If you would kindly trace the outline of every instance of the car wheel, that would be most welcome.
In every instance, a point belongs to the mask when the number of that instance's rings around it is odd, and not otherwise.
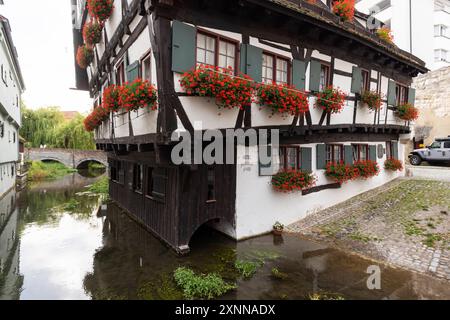
[[[414,166],[418,166],[422,163],[422,159],[417,155],[412,155],[410,158],[410,164]]]

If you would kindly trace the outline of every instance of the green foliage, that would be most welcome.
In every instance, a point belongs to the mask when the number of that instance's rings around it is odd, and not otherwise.
[[[88,191],[95,194],[104,195],[108,195],[109,193],[109,181],[108,177],[105,176],[101,178],[100,179],[90,186],[89,185]]]
[[[256,272],[258,268],[262,266],[262,263],[260,262],[249,261],[237,260],[235,264],[235,267],[244,278],[247,279],[251,278]]]
[[[310,300],[319,301],[331,300],[335,301],[341,301],[346,299],[341,295],[339,294],[321,293],[315,293],[317,294],[312,294],[308,296],[309,301]]]
[[[212,299],[220,296],[231,290],[236,289],[235,285],[225,283],[223,279],[216,274],[196,275],[192,269],[181,267],[174,271],[174,278],[177,284],[183,291],[184,297],[188,299],[200,298],[201,299]]]
[[[70,121],[65,121],[64,116],[58,107],[53,107],[41,108],[37,110],[31,110],[22,105],[22,126],[20,130],[20,134],[27,142],[27,147],[32,147],[37,148],[43,145],[54,148],[64,148],[90,150],[96,149],[93,137],[93,133],[89,133],[85,131],[83,123],[84,117],[80,114]]]
[[[77,172],[77,170],[69,168],[60,163],[56,162],[50,162],[32,161],[28,173],[28,179],[32,181],[48,180],[55,179],[59,178],[71,173]]]
[[[271,273],[274,278],[282,280],[288,278],[288,275],[286,273],[279,271],[279,269],[275,267],[273,269],[272,267]]]

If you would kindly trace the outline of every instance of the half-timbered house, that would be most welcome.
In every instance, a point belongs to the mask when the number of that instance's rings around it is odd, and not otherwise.
[[[272,0],[115,0],[112,15],[105,21],[100,42],[95,45],[93,62],[85,69],[76,66],[77,88],[89,91],[96,107],[101,106],[103,90],[112,84],[119,85],[140,78],[150,81],[158,89],[158,110],[118,111],[113,113],[95,129],[96,147],[109,153],[110,197],[153,233],[179,252],[188,251],[190,238],[200,226],[207,224],[238,240],[269,232],[276,221],[286,224],[299,220],[312,213],[384,184],[403,173],[381,170],[375,178],[340,184],[330,180],[325,174],[327,163],[341,161],[350,164],[354,161],[370,159],[382,166],[387,158],[404,159],[401,140],[410,134],[410,124],[396,116],[396,106],[405,102],[414,103],[414,90],[410,88],[412,78],[427,71],[421,60],[383,40],[366,27],[367,16],[357,13],[352,21],[344,21],[331,10],[332,1]],[[170,155],[175,143],[171,140],[172,132],[195,132],[200,121],[203,129],[280,129],[280,146],[272,155],[278,167],[313,172],[317,180],[315,186],[296,193],[278,193],[271,186],[271,176],[261,174],[257,146],[235,145],[236,164],[196,165],[173,165]],[[233,68],[234,75],[246,74],[256,83],[272,83],[287,84],[307,95],[310,106],[308,112],[281,116],[254,103],[250,107],[218,110],[215,100],[207,97],[191,96],[179,85],[183,73],[200,65]],[[329,86],[339,88],[347,94],[342,112],[334,114],[315,108],[315,94]],[[84,0],[72,0],[74,12],[74,49],[83,44],[82,28],[91,19]],[[382,107],[372,111],[360,102],[361,90],[371,90],[383,95]],[[244,159],[254,159],[244,165],[240,160]]]

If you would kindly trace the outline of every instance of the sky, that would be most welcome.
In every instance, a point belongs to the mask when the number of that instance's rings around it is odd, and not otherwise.
[[[5,5],[0,5],[0,14],[8,18],[11,26],[13,40],[18,52],[20,66],[23,74],[26,90],[22,97],[22,99],[27,107],[34,109],[47,106],[59,106],[64,111],[78,111],[82,113],[88,112],[93,104],[87,92],[72,90],[75,86],[75,74],[72,32],[71,4],[70,0],[4,0]]]

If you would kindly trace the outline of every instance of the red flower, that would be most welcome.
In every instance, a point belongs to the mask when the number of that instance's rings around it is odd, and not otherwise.
[[[355,0],[334,0],[333,3],[333,12],[339,16],[345,21],[352,21],[354,17],[355,9]]]
[[[274,83],[272,84],[262,84],[257,87],[257,95],[259,99],[259,104],[262,106],[266,106],[272,109],[273,114],[277,113],[295,115],[309,111],[309,103],[306,94],[297,90],[293,87],[286,85],[279,85]]]
[[[396,112],[398,117],[403,120],[408,121],[414,121],[418,119],[419,117],[419,110],[409,103],[405,103],[397,107],[397,111]]]
[[[316,181],[316,177],[311,173],[301,171],[293,170],[288,170],[286,171],[282,171],[273,176],[271,182],[273,189],[280,192],[287,192],[299,191],[310,188],[315,185]]]
[[[78,64],[81,68],[86,69],[89,64],[93,61],[94,56],[94,52],[92,48],[92,47],[85,45],[78,47],[76,58]]]
[[[114,7],[114,0],[88,0],[88,1],[87,5],[90,16],[102,22],[106,21],[111,15],[113,11]]]
[[[83,37],[86,44],[91,46],[100,42],[101,40],[102,33],[103,27],[101,24],[96,21],[92,21],[90,22],[85,24],[83,28]]]
[[[392,159],[387,159],[384,164],[384,168],[387,170],[394,171],[402,171],[403,169],[403,163],[399,160],[391,158]]]
[[[331,85],[321,92],[317,94],[317,98],[315,106],[329,113],[340,113],[344,106],[345,102],[346,94],[338,89],[334,89]]]

